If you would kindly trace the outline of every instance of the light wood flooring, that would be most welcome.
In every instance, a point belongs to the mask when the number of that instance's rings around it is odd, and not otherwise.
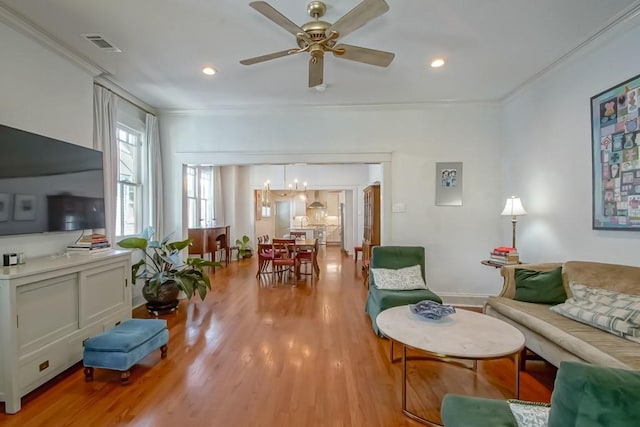
[[[308,276],[295,284],[255,279],[257,260],[253,259],[232,262],[228,268],[218,268],[211,277],[213,290],[204,301],[181,302],[178,313],[160,316],[168,320],[170,335],[168,357],[162,361],[158,350],[133,368],[129,386],[120,386],[118,372],[96,369],[94,382],[85,383],[80,363],[22,399],[22,410],[14,415],[0,414],[0,426],[182,426],[419,426],[401,413],[401,363],[389,363],[389,342],[375,336],[363,308],[367,293],[361,279],[360,262],[354,267],[353,258],[345,256],[334,246],[320,253],[321,278],[314,283]],[[479,362],[478,373],[440,362],[414,361],[409,366],[408,406],[422,416],[439,419],[439,403],[444,393],[451,392],[497,398],[513,397],[513,363],[508,360]],[[548,401],[555,371],[543,362],[529,362],[527,371],[521,375],[521,399]],[[135,309],[133,317],[148,317],[144,309]]]

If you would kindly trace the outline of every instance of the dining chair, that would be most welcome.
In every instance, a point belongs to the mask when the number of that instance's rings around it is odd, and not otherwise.
[[[292,271],[297,279],[299,272],[299,261],[297,257],[297,248],[295,239],[272,239],[271,243],[273,256],[272,262],[272,271],[274,282],[277,274],[281,276],[286,272],[288,276]]]
[[[258,277],[262,274],[267,274],[272,272],[273,268],[272,262],[274,258],[274,253],[271,244],[263,242],[258,244],[258,270],[255,277]]]
[[[297,254],[298,259],[300,262],[300,274],[311,275],[312,279],[319,276],[319,269],[317,259],[318,249],[318,239],[315,239],[313,248],[308,249],[304,248],[298,249]],[[302,271],[302,265],[306,266],[303,273]],[[311,266],[311,270],[309,273],[308,267]]]

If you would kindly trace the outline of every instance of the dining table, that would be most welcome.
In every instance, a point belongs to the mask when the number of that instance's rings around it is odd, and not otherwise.
[[[320,271],[318,261],[317,253],[318,239],[316,238],[309,238],[305,239],[276,239],[279,240],[291,240],[291,245],[295,245],[296,251],[310,251],[312,255],[311,257],[313,272],[317,277]],[[266,241],[258,244],[258,252],[263,254],[263,251],[267,251],[272,249],[273,242],[271,239]],[[295,275],[299,277],[300,273],[298,268]],[[263,267],[259,265],[259,274]]]

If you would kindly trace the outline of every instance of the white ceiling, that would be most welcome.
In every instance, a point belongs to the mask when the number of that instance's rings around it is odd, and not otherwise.
[[[0,0],[7,7],[48,34],[68,48],[106,71],[108,78],[152,106],[167,109],[201,109],[228,106],[263,105],[320,105],[422,103],[450,100],[463,101],[493,101],[503,99],[527,81],[609,25],[639,6],[637,0],[388,0],[390,11],[340,40],[354,45],[395,52],[395,61],[387,68],[379,68],[327,55],[325,59],[325,93],[307,87],[308,56],[300,54],[249,66],[240,65],[239,60],[295,47],[294,37],[248,6],[249,1],[227,0]],[[306,14],[306,1],[286,0],[269,0],[270,4],[299,26],[312,19]],[[327,12],[323,19],[333,23],[357,4],[358,0],[326,0]],[[123,53],[104,53],[80,36],[84,33],[101,33],[109,41],[121,49]],[[430,60],[437,56],[448,58],[447,66],[437,70],[429,69]],[[208,63],[220,70],[215,77],[206,77],[199,70]]]

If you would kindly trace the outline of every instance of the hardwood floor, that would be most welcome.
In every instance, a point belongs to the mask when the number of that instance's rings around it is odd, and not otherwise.
[[[213,290],[204,301],[181,302],[177,313],[163,316],[168,322],[170,333],[168,357],[161,361],[159,349],[133,368],[129,385],[121,387],[119,372],[96,369],[93,382],[85,383],[80,363],[23,399],[21,411],[14,415],[0,414],[0,425],[8,427],[57,426],[316,426],[418,426],[401,413],[401,363],[389,363],[389,342],[374,335],[363,309],[367,293],[360,276],[360,261],[355,268],[352,258],[343,256],[335,246],[320,253],[321,278],[313,283],[308,275],[295,284],[273,282],[270,276],[259,280],[255,278],[257,258],[230,263],[228,268],[217,269],[212,276]],[[416,361],[409,364],[408,406],[422,416],[439,419],[439,403],[444,393],[451,392],[497,398],[513,397],[513,362],[506,360],[479,363],[478,373],[437,362]],[[543,362],[529,362],[527,371],[521,374],[521,399],[548,401],[555,371]],[[136,309],[133,317],[148,317],[145,310]]]

